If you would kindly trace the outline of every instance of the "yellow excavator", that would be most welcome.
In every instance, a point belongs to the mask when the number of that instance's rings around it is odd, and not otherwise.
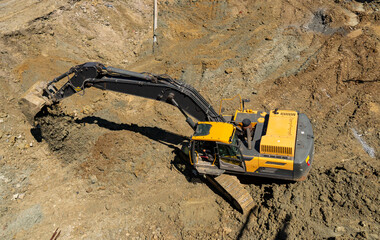
[[[194,132],[185,151],[191,164],[199,174],[215,179],[219,176],[226,175],[247,175],[297,181],[305,179],[310,171],[314,153],[314,137],[311,123],[307,116],[296,111],[284,110],[275,110],[267,112],[246,109],[243,104],[249,100],[240,100],[240,107],[231,115],[224,115],[216,112],[210,104],[190,85],[165,75],[157,75],[146,73],[139,73],[105,66],[101,63],[89,62],[71,68],[70,70],[49,82],[38,82],[24,94],[20,101],[20,107],[30,123],[34,124],[35,116],[45,106],[54,104],[74,94],[91,87],[134,95],[164,102],[173,105],[179,109]],[[61,81],[65,81],[59,89],[54,85]],[[225,183],[224,190],[229,182],[224,178]],[[196,119],[195,123],[190,116]]]

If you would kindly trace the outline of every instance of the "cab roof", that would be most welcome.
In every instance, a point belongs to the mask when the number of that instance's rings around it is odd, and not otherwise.
[[[231,137],[235,129],[233,125],[229,123],[221,122],[199,122],[192,138],[192,140],[203,141],[211,141],[220,142],[228,144],[232,143],[231,142]]]

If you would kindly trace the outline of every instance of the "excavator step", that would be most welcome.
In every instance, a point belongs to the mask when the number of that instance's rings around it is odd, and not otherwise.
[[[244,214],[248,213],[254,206],[254,202],[252,197],[246,189],[245,189],[236,176],[224,174],[216,177],[206,175],[206,179],[223,194],[228,199],[234,204],[236,208]]]

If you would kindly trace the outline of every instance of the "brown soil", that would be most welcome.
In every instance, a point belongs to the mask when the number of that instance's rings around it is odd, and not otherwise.
[[[158,45],[152,54],[152,1],[91,0],[71,1],[3,0],[0,4],[0,191],[0,239],[50,239],[56,227],[61,229],[60,239],[334,239],[379,239],[380,217],[379,210],[380,130],[380,18],[378,1],[284,1],[189,1],[179,0],[159,1]],[[276,108],[297,110],[308,115],[314,126],[316,154],[313,168],[307,180],[296,183],[244,177],[240,179],[257,202],[252,212],[244,216],[198,178],[191,168],[179,160],[176,153],[182,143],[192,132],[177,109],[161,103],[121,94],[89,89],[84,96],[76,95],[63,101],[40,118],[40,128],[32,129],[18,108],[17,102],[22,93],[38,80],[50,80],[66,71],[73,65],[87,61],[95,61],[130,70],[169,74],[194,86],[217,110],[220,99],[240,94],[243,98],[250,98],[249,108],[267,110]]]

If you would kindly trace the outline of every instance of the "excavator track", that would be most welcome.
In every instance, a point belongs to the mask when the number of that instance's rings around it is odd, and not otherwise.
[[[252,197],[239,181],[237,177],[232,175],[223,174],[216,177],[208,175],[204,175],[206,181],[216,188],[220,194],[221,194],[232,203],[235,208],[244,214],[248,213],[254,206],[254,202]],[[189,150],[186,148],[182,148],[182,150],[178,150],[177,153],[178,155],[183,161],[188,163],[189,161],[188,155],[185,153]]]
[[[233,203],[236,208],[244,214],[248,213],[254,206],[254,202],[252,197],[246,189],[245,189],[236,176],[224,174],[216,177],[206,175],[206,180],[212,184],[221,193],[229,200]]]

